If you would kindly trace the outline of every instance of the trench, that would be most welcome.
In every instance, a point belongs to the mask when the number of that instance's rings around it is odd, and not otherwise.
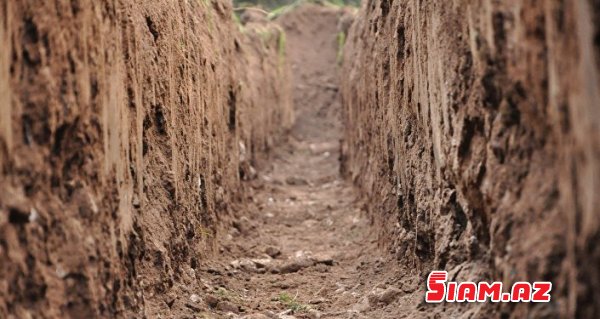
[[[201,275],[209,285],[207,298],[212,315],[225,314],[242,318],[327,318],[395,316],[403,306],[393,304],[402,292],[396,284],[393,269],[384,265],[385,255],[377,247],[377,234],[372,229],[365,208],[365,202],[351,181],[342,176],[340,162],[343,127],[341,121],[340,82],[341,70],[339,34],[348,30],[340,30],[340,21],[349,11],[305,4],[277,20],[286,33],[286,55],[291,68],[292,98],[296,115],[295,122],[284,140],[270,151],[268,159],[256,163],[256,176],[245,184],[251,202],[235,220],[221,240],[219,256],[201,267],[204,271]]]
[[[0,318],[229,318],[233,319],[414,318],[596,318],[600,310],[599,238],[600,176],[600,71],[598,6],[591,1],[522,2],[519,6],[507,2],[364,0],[360,8],[343,6],[337,1],[298,1],[269,12],[259,8],[243,8],[222,0],[170,0],[42,1],[11,0],[0,3]],[[445,302],[433,304],[424,301],[427,277],[433,270],[445,270],[453,282],[501,281],[507,287],[518,281],[552,281],[552,301],[545,303]]]

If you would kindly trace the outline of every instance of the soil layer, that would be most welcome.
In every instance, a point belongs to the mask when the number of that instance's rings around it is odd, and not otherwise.
[[[430,270],[448,270],[451,278],[461,281],[502,281],[507,286],[516,281],[553,281],[552,302],[544,304],[466,304],[460,307],[444,305],[428,307],[429,315],[476,317],[546,317],[591,318],[599,313],[600,251],[596,246],[600,233],[600,197],[596,195],[600,185],[600,95],[598,41],[598,5],[591,1],[483,1],[403,1],[370,0],[365,2],[350,32],[345,52],[342,93],[344,126],[343,169],[370,199],[368,209],[380,233],[379,242],[409,270],[406,275],[424,277]]]
[[[240,200],[240,180],[253,174],[252,161],[290,127],[293,120],[287,75],[289,70],[277,47],[284,33],[276,26],[248,27],[242,36],[232,17],[231,4],[225,1],[42,1],[1,1],[0,7],[0,318],[156,317],[169,312],[171,299],[188,270],[197,268],[213,247],[218,225],[230,220],[231,204]]]

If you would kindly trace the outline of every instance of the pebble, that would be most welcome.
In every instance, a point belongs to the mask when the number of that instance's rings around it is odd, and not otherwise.
[[[28,218],[29,220],[29,222],[36,222],[39,217],[39,215],[36,209],[32,207]]]
[[[313,319],[320,319],[321,317],[321,313],[318,311],[314,309],[311,309],[307,311],[308,318]]]
[[[320,254],[317,254],[312,257],[313,260],[318,264],[324,264],[330,266],[334,265],[334,261],[333,257],[327,254],[323,253]]]
[[[68,274],[68,273],[61,265],[57,265],[55,272],[56,272],[57,277],[61,278],[59,279],[64,279]]]
[[[302,269],[305,268],[313,266],[315,264],[314,260],[313,260],[309,258],[298,258],[290,261],[286,263],[279,268],[279,272],[283,274],[297,272]]]
[[[309,301],[310,304],[320,304],[326,302],[326,299],[321,297],[321,298],[314,299]]]
[[[260,268],[266,268],[272,261],[272,259],[268,258],[256,258],[258,259],[254,259],[250,260],[255,264],[255,267]]]
[[[390,304],[391,303],[400,295],[401,291],[400,289],[393,287],[388,287],[379,297],[379,302],[386,304]]]
[[[363,297],[360,301],[353,306],[352,309],[353,310],[357,312],[365,312],[369,310],[371,306],[371,304],[369,298],[365,297]]]
[[[219,301],[216,308],[221,311],[226,312],[240,313],[239,312],[239,307],[236,305],[228,301]]]
[[[386,288],[388,289],[378,288],[374,289],[368,296],[368,299],[372,307],[381,303],[386,305],[392,303],[398,296],[402,292],[400,289],[393,287]]]
[[[279,248],[274,247],[270,246],[272,247],[267,247],[265,251],[266,254],[273,258],[275,258],[281,255],[281,252]]]
[[[289,176],[291,177],[287,177],[285,181],[288,185],[300,186],[304,185],[308,185],[308,182],[304,179],[299,177],[293,176]]]
[[[218,305],[219,301],[215,296],[211,295],[208,295],[204,298],[206,303],[209,307],[214,308]]]
[[[199,303],[197,302],[201,301],[201,299],[197,294],[193,294],[190,296],[190,300],[195,303]]]
[[[255,272],[256,270],[256,265],[252,260],[246,259],[243,259],[239,260],[235,260],[230,263],[231,266],[235,269],[240,269],[251,272]]]

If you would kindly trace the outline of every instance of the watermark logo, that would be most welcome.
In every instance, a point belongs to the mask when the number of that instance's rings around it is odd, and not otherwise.
[[[549,302],[551,298],[550,293],[552,286],[552,282],[515,282],[508,292],[503,292],[503,282],[494,282],[490,283],[486,282],[448,282],[448,272],[444,271],[432,271],[429,275],[427,281],[427,290],[425,300],[428,303],[455,302],[485,302],[489,301],[494,302]]]

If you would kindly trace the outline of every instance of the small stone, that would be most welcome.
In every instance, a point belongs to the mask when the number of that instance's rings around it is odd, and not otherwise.
[[[317,254],[313,256],[315,263],[320,264],[324,264],[330,266],[331,266],[334,264],[334,260],[332,256],[322,253],[324,254]]]
[[[214,308],[218,305],[219,301],[215,296],[211,295],[206,295],[204,299],[206,303],[209,307]]]
[[[326,301],[326,299],[321,297],[320,298],[309,300],[309,303],[312,304],[318,304],[325,303]]]
[[[39,217],[39,215],[36,209],[35,208],[31,208],[29,216],[29,222],[36,222]]]
[[[221,311],[226,312],[240,313],[239,312],[239,307],[236,305],[228,301],[219,301],[216,308]]]
[[[195,303],[197,303],[201,301],[201,299],[197,294],[193,294],[190,296],[190,300]]]
[[[393,287],[388,287],[379,297],[379,302],[386,304],[386,305],[391,303],[401,294],[401,290],[397,288]]]
[[[256,178],[257,176],[257,172],[255,168],[251,165],[249,165],[248,174],[250,176],[248,176],[250,180],[252,180]]]
[[[321,313],[315,309],[309,309],[307,313],[308,317],[308,318],[313,319],[320,319],[321,317]]]
[[[140,197],[136,194],[133,195],[132,204],[134,208],[139,208],[141,207],[139,198]]]
[[[368,295],[368,299],[371,305],[371,306],[375,306],[379,304],[388,304],[392,303],[401,292],[401,290],[394,287],[390,287],[386,289],[380,288],[376,288]]]
[[[252,315],[247,315],[241,318],[246,319],[267,319],[271,318],[263,314],[250,314]]]
[[[289,176],[291,177],[287,177],[286,180],[285,180],[288,185],[299,186],[308,185],[308,182],[304,179],[299,177],[293,176]]]
[[[272,259],[268,258],[259,258],[255,259],[252,259],[252,261],[255,265],[255,267],[261,269],[265,268],[271,263]]]
[[[369,310],[371,306],[369,299],[367,297],[363,297],[359,302],[352,307],[352,311],[353,310],[360,313],[363,312],[365,312]]]
[[[304,268],[310,267],[314,265],[314,261],[312,259],[306,258],[299,258],[291,261],[283,265],[279,270],[279,272],[283,274],[290,273],[298,272],[300,270]]]
[[[56,269],[55,270],[56,275],[61,279],[64,279],[68,274],[68,273],[61,265],[57,265]]]
[[[266,254],[273,258],[276,258],[281,255],[281,250],[275,247],[269,246],[271,247],[267,247],[265,251]]]
[[[239,260],[235,260],[230,263],[231,266],[235,269],[240,269],[249,272],[255,272],[257,268],[255,263],[251,260],[247,259],[243,259]]]
[[[247,217],[243,217],[238,220],[233,221],[232,226],[241,234],[246,235],[255,227],[252,222]]]

